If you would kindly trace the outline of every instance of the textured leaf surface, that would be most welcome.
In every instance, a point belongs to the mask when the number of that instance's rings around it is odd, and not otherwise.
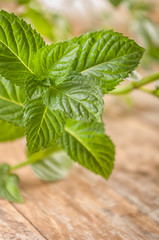
[[[134,41],[129,39],[126,37],[122,36],[122,34],[113,32],[113,30],[106,31],[102,30],[103,31],[92,32],[82,35],[78,38],[76,37],[71,41],[80,45],[76,59],[74,63],[73,70],[80,72],[84,75],[91,77],[96,80],[96,81],[103,89],[105,93],[113,89],[122,79],[127,77],[129,73],[133,71],[139,63],[144,51],[141,47],[137,45]]]
[[[13,174],[9,174],[9,170],[10,168],[8,164],[1,164],[0,167],[0,197],[6,199],[11,202],[15,202],[22,203],[23,201],[23,200],[19,192],[18,188],[18,184],[19,180],[17,176],[18,175]]]
[[[47,91],[48,87],[42,84],[44,83],[40,81],[27,81],[25,84],[25,92],[28,98],[31,99],[36,99],[43,96],[46,91]]]
[[[14,139],[20,138],[24,136],[24,129],[23,127],[19,127],[15,126],[12,124],[2,120],[0,120],[0,142],[11,141],[16,140]]]
[[[42,160],[38,161],[33,164],[32,165],[32,169],[36,176],[43,180],[48,181],[57,181],[66,177],[71,166],[72,166],[72,162],[70,158],[62,151],[60,151],[58,152],[53,154],[49,157],[45,158]]]
[[[29,25],[21,19],[20,19],[12,13],[10,14],[2,10],[0,12],[0,74],[4,77],[18,84],[23,84],[25,80],[35,77],[32,70],[32,60],[33,54],[45,44],[42,38],[32,29],[30,25]]]
[[[52,145],[62,133],[65,121],[65,117],[58,111],[53,111],[44,105],[41,99],[37,99],[33,100],[29,101],[31,102],[27,102],[25,109],[25,119],[26,123],[25,125],[26,129],[27,145],[30,155],[31,154],[40,150],[48,147]]]
[[[91,171],[104,177],[104,178],[108,178],[112,170],[114,163],[114,146],[112,142],[109,137],[104,134],[104,128],[102,123],[96,123],[78,122],[74,120],[69,120],[66,124],[64,132],[59,142],[61,146],[65,149],[68,154],[72,159]]]
[[[23,108],[23,103],[25,100],[25,92],[23,88],[18,86],[16,86],[9,81],[1,77],[0,78],[0,119],[3,120],[7,121],[16,125],[22,126],[24,125],[23,118],[22,110]]]
[[[73,73],[69,75],[65,81],[57,86],[53,86],[45,93],[44,98],[44,103],[48,106],[55,110],[59,110],[65,113],[69,118],[73,118],[79,120],[83,119],[84,120],[89,121],[93,119],[98,120],[96,121],[101,121],[101,117],[103,110],[103,106],[102,93],[100,87],[95,84],[93,84],[93,82],[90,83],[88,78],[83,76],[80,74]]]
[[[50,80],[52,82],[56,81],[56,83],[63,81],[70,70],[74,59],[75,59],[77,51],[79,46],[70,42],[63,42],[55,44],[54,43],[49,46],[44,47],[35,54],[33,62],[34,69],[33,71],[42,78],[46,78]]]

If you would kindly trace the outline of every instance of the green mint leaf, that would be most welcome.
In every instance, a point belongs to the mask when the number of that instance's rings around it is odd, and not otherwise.
[[[94,123],[82,122],[78,122],[74,120],[68,120],[65,127],[65,131],[59,141],[60,144],[65,150],[72,159],[93,172],[102,176],[107,179],[112,171],[114,163],[114,146],[112,142],[109,137],[104,134],[104,127],[102,123],[92,122]]]
[[[99,86],[98,86],[92,82],[90,82],[88,78],[85,76],[83,76],[80,74],[72,72],[69,76],[68,75],[64,82],[56,86],[51,86],[45,93],[43,98],[45,105],[50,107],[51,109],[55,110],[59,110],[65,113],[69,118],[73,118],[77,120],[81,120],[90,121],[92,120],[101,121],[101,116],[103,111],[103,107],[102,92]]]
[[[16,124],[14,125],[22,126],[24,125],[23,118],[23,114],[22,112],[23,108],[23,104],[25,100],[25,92],[23,88],[23,87],[16,86],[9,81],[4,78],[3,79],[0,75],[0,119],[12,123]]]
[[[45,106],[40,98],[38,99],[31,100],[28,102],[26,102],[24,115],[25,119],[26,136],[27,142],[27,146],[30,154],[34,154],[33,153],[50,146],[55,142],[62,133],[64,126],[65,122],[65,118],[63,114],[58,111],[52,111],[49,107]]]
[[[24,136],[24,129],[23,127],[19,127],[15,126],[12,124],[2,120],[0,120],[0,142],[11,141],[12,141],[16,139]]]
[[[13,202],[23,203],[23,200],[20,194],[18,189],[18,185],[19,179],[17,175],[9,173],[10,167],[8,164],[1,164],[0,167],[0,197],[1,197],[8,200],[8,201]]]
[[[117,33],[112,30],[106,31],[105,29],[100,31],[92,32],[82,35],[78,38],[76,37],[72,39],[72,42],[81,45],[78,51],[77,56],[74,62],[73,69],[74,70],[82,73],[82,75],[86,75],[93,78],[103,89],[104,93],[113,89],[125,78],[136,68],[143,54],[144,49],[138,45],[132,40],[131,40],[126,37],[122,36],[122,33]]]
[[[58,83],[64,80],[66,76],[71,69],[72,64],[74,59],[75,59],[77,51],[79,47],[77,44],[74,44],[70,42],[62,42],[60,43],[52,44],[49,46],[44,47],[38,51],[35,55],[33,59],[33,70],[37,75],[43,79],[49,79],[54,85],[54,82]]]
[[[72,162],[70,158],[62,151],[58,151],[50,156],[45,158],[42,160],[38,161],[31,165],[32,169],[36,176],[43,180],[48,181],[57,181],[66,177],[67,177],[68,173],[69,170],[72,165]]]
[[[24,84],[24,81],[33,78],[34,74],[32,70],[32,59],[35,52],[39,49],[45,45],[44,41],[36,31],[32,29],[30,25],[29,25],[21,19],[16,16],[12,13],[11,14],[1,10],[0,13],[0,74],[7,79],[19,85]]]

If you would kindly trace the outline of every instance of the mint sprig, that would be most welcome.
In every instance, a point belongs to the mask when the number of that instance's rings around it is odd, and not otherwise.
[[[39,34],[34,30],[24,21],[13,14],[2,10],[0,13],[0,118],[0,127],[7,125],[14,130],[11,135],[7,134],[0,139],[0,141],[12,140],[22,136],[25,132],[27,142],[28,160],[11,168],[7,165],[1,165],[2,174],[0,178],[0,196],[11,201],[22,201],[17,189],[18,179],[11,171],[31,163],[34,172],[41,178],[47,180],[54,180],[62,177],[62,169],[66,172],[68,164],[61,161],[62,167],[54,157],[50,158],[48,155],[48,147],[50,153],[55,151],[54,147],[58,144],[57,151],[61,148],[67,153],[70,158],[95,173],[107,179],[111,174],[114,164],[115,149],[114,145],[110,139],[105,133],[104,126],[102,122],[103,102],[103,94],[111,91],[136,68],[139,63],[144,51],[138,44],[119,33],[117,33],[112,30],[105,30],[90,32],[74,38],[68,41],[47,45]]]

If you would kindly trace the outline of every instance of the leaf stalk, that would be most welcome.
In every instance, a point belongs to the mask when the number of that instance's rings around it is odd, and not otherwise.
[[[59,150],[60,149],[56,146],[55,148],[49,148],[45,150],[41,151],[38,152],[28,157],[26,161],[20,163],[11,167],[10,168],[10,172],[11,172],[20,168],[24,167],[24,166],[32,164],[38,161],[42,160],[46,157],[50,156],[53,152],[55,152]]]
[[[128,85],[118,88],[110,92],[110,94],[114,95],[118,95],[127,94],[136,89],[138,89],[143,90],[142,86],[143,86],[151,82],[155,81],[159,79],[159,72],[157,72],[142,78],[141,80],[137,82],[133,82]],[[151,93],[148,91],[147,91],[147,92]]]

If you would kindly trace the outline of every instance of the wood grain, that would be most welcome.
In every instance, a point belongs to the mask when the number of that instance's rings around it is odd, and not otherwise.
[[[107,182],[99,176],[92,173],[75,164],[68,177],[64,180],[54,183],[46,183],[36,178],[29,167],[17,171],[21,181],[20,185],[21,191],[25,201],[24,205],[16,204],[11,204],[4,200],[0,200],[0,240],[32,240],[41,240],[45,239],[50,240],[159,240],[159,105],[155,98],[147,95],[135,93],[135,108],[131,110],[127,107],[118,99],[118,107],[114,99],[106,96],[106,108],[104,114],[104,119],[106,127],[106,132],[109,134],[116,145],[116,157],[115,168],[111,177]],[[0,162],[16,163],[25,159],[25,140],[19,140],[13,143],[0,144]]]
[[[0,240],[9,240],[13,239],[17,240],[24,239],[40,240],[44,240],[44,239],[38,231],[38,230],[35,229],[29,221],[16,210],[15,209],[11,204],[3,200],[1,200],[0,203]]]

